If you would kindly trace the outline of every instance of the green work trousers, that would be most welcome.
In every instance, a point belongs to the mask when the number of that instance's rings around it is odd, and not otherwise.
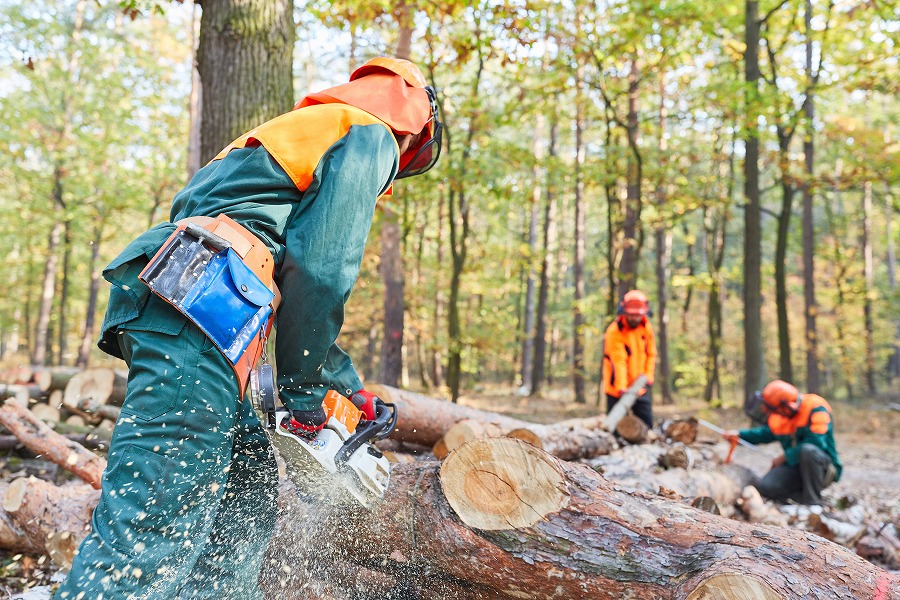
[[[109,448],[109,463],[103,476],[101,497],[93,515],[91,532],[80,546],[71,571],[54,598],[63,599],[164,599],[181,598],[256,599],[262,597],[257,581],[262,559],[274,527],[277,510],[277,468],[272,448],[249,401],[240,401],[232,368],[204,334],[176,310],[152,294],[138,318],[118,327],[119,346],[129,367],[127,395]]]

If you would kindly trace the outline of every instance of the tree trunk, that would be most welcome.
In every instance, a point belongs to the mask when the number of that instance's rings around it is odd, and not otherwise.
[[[403,352],[405,320],[405,289],[403,252],[401,238],[400,214],[392,210],[383,210],[382,214],[380,271],[384,282],[383,302],[384,316],[384,332],[382,343],[379,379],[389,385],[399,385],[403,368]],[[395,56],[408,61],[412,32],[412,23],[406,4],[401,1],[398,5],[399,34]]]
[[[41,288],[41,294],[34,339],[33,353],[31,359],[32,364],[44,365],[47,361],[48,355],[47,349],[50,342],[49,327],[52,304],[55,293],[55,283],[59,259],[58,250],[64,227],[61,216],[56,218],[60,219],[51,227],[47,245],[47,254]],[[60,188],[61,195],[61,181],[56,181]]]
[[[642,183],[642,158],[639,146],[639,126],[638,113],[639,87],[641,71],[637,57],[632,57],[628,80],[628,91],[627,138],[629,151],[627,157],[627,190],[623,228],[623,238],[622,255],[618,271],[618,299],[620,300],[628,291],[637,287],[637,280],[641,241]]]
[[[573,272],[573,279],[574,294],[572,307],[573,313],[573,334],[572,369],[574,401],[580,404],[586,403],[585,388],[586,375],[584,350],[585,328],[584,310],[585,294],[585,216],[587,205],[584,195],[583,168],[585,157],[585,143],[583,138],[584,126],[584,65],[580,62],[578,66],[576,100],[575,135],[574,192]]]
[[[754,392],[762,387],[765,378],[762,341],[760,244],[761,238],[759,187],[759,133],[758,129],[759,103],[759,39],[760,29],[758,0],[745,0],[745,97],[747,104],[747,113],[744,125],[745,158],[744,165],[744,234],[743,263],[744,277],[743,285],[744,303],[744,390],[745,398],[751,398]]]
[[[815,237],[813,212],[814,198],[813,194],[814,174],[814,107],[813,87],[815,83],[812,64],[813,50],[812,27],[812,0],[805,0],[806,59],[807,91],[803,106],[806,119],[806,130],[803,145],[807,180],[803,187],[803,255],[804,277],[805,328],[806,350],[806,390],[813,393],[819,393],[820,389],[818,358],[818,342],[816,322],[817,310],[815,291]]]
[[[524,310],[524,315],[521,333],[522,337],[521,364],[519,376],[520,394],[526,396],[531,394],[531,388],[533,377],[536,309],[535,304],[536,283],[535,262],[534,258],[537,254],[538,220],[541,204],[541,175],[544,170],[542,144],[544,117],[540,114],[535,117],[533,147],[534,165],[532,169],[533,180],[531,198],[529,204],[528,236],[527,240],[528,250],[526,268],[526,278]]]
[[[191,57],[191,89],[189,99],[189,125],[187,163],[186,168],[188,182],[202,166],[201,159],[202,103],[202,86],[198,60],[200,27],[201,21],[201,11],[200,4],[195,0],[192,10],[192,17],[190,23]]]
[[[6,401],[0,408],[0,422],[28,448],[37,454],[73,473],[99,490],[101,476],[106,465],[106,460],[87,450],[82,446],[56,433],[26,408],[21,407],[13,401]]]
[[[671,226],[660,218],[660,223],[655,232],[657,301],[657,315],[658,319],[657,334],[658,363],[659,375],[656,380],[659,384],[661,404],[672,404],[672,399],[669,385],[670,375],[668,333],[669,313],[667,308],[669,272],[672,239]],[[656,191],[656,199],[657,209],[660,215],[665,214],[667,176],[665,168],[668,161],[666,136],[667,126],[667,110],[665,104],[665,76],[660,76],[660,95],[659,113],[660,123],[660,135],[658,147],[660,153],[661,171]]]
[[[874,395],[876,391],[875,376],[874,323],[874,309],[872,298],[875,289],[874,280],[874,266],[873,251],[871,239],[872,189],[871,181],[866,181],[864,185],[863,202],[863,227],[861,239],[864,261],[864,308],[865,366],[864,370],[867,392]]]
[[[778,219],[776,248],[774,261],[775,283],[775,297],[778,328],[780,371],[780,378],[787,381],[793,381],[790,338],[787,301],[787,246],[792,207],[792,201],[795,191],[792,186],[785,181],[789,175],[787,171],[787,150],[788,138],[787,143],[783,148],[782,167],[782,182],[783,200],[782,209]]]
[[[435,243],[436,247],[436,274],[437,284],[435,288],[433,317],[432,321],[433,327],[432,331],[434,338],[430,351],[432,380],[434,387],[438,388],[444,384],[444,373],[442,352],[437,340],[437,333],[440,329],[441,323],[444,313],[445,298],[443,285],[441,285],[441,273],[443,273],[444,241],[444,215],[445,197],[444,193],[439,193]]]
[[[102,216],[98,216],[92,246],[90,262],[88,266],[90,274],[90,284],[88,292],[88,301],[85,319],[84,331],[75,363],[75,367],[84,368],[88,366],[91,349],[94,343],[94,331],[101,274],[100,259],[100,250],[103,228]]]
[[[67,339],[68,331],[67,312],[69,292],[69,278],[72,248],[71,226],[68,220],[65,220],[63,230],[63,257],[60,277],[58,305],[58,350],[55,360],[49,361],[57,366],[63,365],[67,351]]]
[[[890,194],[885,194],[885,230],[887,242],[887,267],[891,292],[896,294],[897,288],[895,244],[892,223],[893,210],[892,203],[892,198]],[[894,327],[893,350],[889,360],[888,376],[890,385],[896,390],[895,380],[900,378],[900,315],[894,314]]]
[[[402,351],[404,332],[404,284],[402,260],[400,248],[400,228],[397,215],[392,211],[384,210],[381,233],[381,262],[379,267],[384,283],[383,305],[384,309],[384,333],[382,342],[379,379],[391,385],[399,385],[402,366]]]
[[[672,501],[624,493],[585,465],[564,463],[519,440],[496,438],[470,443],[456,450],[441,466],[425,463],[397,465],[384,503],[366,516],[367,527],[354,528],[355,535],[339,537],[344,557],[390,566],[413,576],[427,589],[426,578],[462,582],[488,597],[567,598],[810,598],[845,598],[874,597],[876,590],[900,592],[897,578],[836,545],[809,533],[731,521]],[[726,578],[732,588],[722,587]]]
[[[59,487],[37,478],[17,478],[8,485],[3,496],[3,514],[0,522],[7,522],[24,544],[27,551],[36,554],[48,554],[54,564],[63,569],[70,569],[77,547],[90,530],[92,512],[99,499],[99,491],[85,485]],[[1,545],[9,542],[0,536]]]
[[[448,363],[446,380],[454,403],[458,400],[461,386],[463,340],[462,336],[460,314],[460,291],[463,269],[466,263],[470,229],[470,208],[466,191],[466,180],[465,176],[477,127],[475,114],[471,114],[458,165],[451,165],[448,170],[460,173],[451,180],[448,201],[448,216],[451,257],[451,276],[448,306]],[[484,68],[485,58],[482,53],[482,48],[478,44],[477,49],[478,54],[476,74],[471,84],[470,99],[473,103],[478,99],[480,83]],[[452,127],[446,123],[444,133],[447,144],[446,154],[451,157]]]
[[[367,388],[384,400],[397,405],[398,421],[390,439],[429,447],[433,447],[458,422],[469,419],[498,426],[505,436],[518,429],[526,429],[538,437],[544,450],[565,460],[571,460],[606,454],[616,446],[613,437],[599,428],[603,418],[579,419],[546,425],[532,423],[431,398],[412,392],[375,384],[367,384]]]
[[[64,394],[63,405],[77,412],[82,402],[88,402],[96,404],[109,404],[121,407],[125,397],[127,384],[127,375],[108,368],[92,368],[83,370],[73,376],[66,385]]]
[[[197,59],[203,95],[202,105],[200,163],[205,164],[233,140],[255,127],[289,110],[293,104],[292,57],[295,35],[292,0],[219,0],[201,2],[202,12]]]
[[[556,204],[552,182],[553,173],[549,168],[546,172],[546,191],[544,198],[543,247],[534,341],[534,353],[531,389],[531,396],[539,396],[546,378],[546,362],[548,357],[547,340],[548,305],[551,282],[553,278],[553,254],[556,244],[557,225],[556,220]],[[549,162],[553,163],[556,156],[556,144],[558,129],[558,121],[553,117],[551,121],[548,152]]]

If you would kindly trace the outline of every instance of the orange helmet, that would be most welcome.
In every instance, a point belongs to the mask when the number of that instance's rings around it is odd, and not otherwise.
[[[350,83],[370,75],[387,74],[399,75],[410,87],[426,91],[430,114],[430,118],[421,130],[422,134],[417,145],[406,152],[401,158],[399,171],[394,179],[400,179],[421,174],[429,170],[437,161],[441,151],[442,141],[442,127],[434,88],[428,85],[423,75],[417,66],[408,60],[383,56],[373,58],[354,70],[350,77]],[[419,133],[417,130],[409,133]]]
[[[371,59],[356,69],[351,75],[349,81],[353,81],[370,74],[381,71],[387,71],[401,76],[411,87],[423,89],[427,87],[427,83],[421,72],[416,65],[407,60],[396,58],[382,56]]]
[[[631,290],[625,294],[619,305],[619,313],[627,315],[647,316],[650,312],[650,304],[645,294],[637,290]]]
[[[761,398],[764,405],[772,412],[790,415],[796,412],[799,393],[796,387],[782,380],[774,380],[767,384],[763,389],[761,393]]]

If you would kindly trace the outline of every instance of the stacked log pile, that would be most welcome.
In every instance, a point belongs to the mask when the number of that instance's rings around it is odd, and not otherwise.
[[[667,440],[663,431],[657,444],[620,446],[599,417],[539,425],[379,385],[375,393],[398,406],[399,418],[396,434],[380,444],[395,463],[386,499],[368,512],[349,506],[310,504],[283,478],[279,522],[260,581],[270,597],[301,598],[578,598],[741,598],[872,597],[900,599],[900,580],[872,563],[894,555],[895,526],[864,522],[860,533],[837,532],[833,514],[796,515],[796,521],[817,522],[818,530],[787,529],[754,523],[742,509],[749,474],[720,462],[721,448]],[[88,529],[103,459],[40,423],[33,413],[12,400],[0,407],[0,422],[29,448],[85,482],[60,485],[23,476],[0,488],[0,548],[45,554],[64,569]],[[838,544],[856,544],[860,557]],[[86,394],[66,409],[85,406]],[[717,512],[736,515],[740,520],[718,516]]]

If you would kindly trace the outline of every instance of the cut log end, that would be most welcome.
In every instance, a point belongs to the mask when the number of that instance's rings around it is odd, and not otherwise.
[[[625,415],[619,422],[616,427],[617,433],[624,439],[631,443],[644,443],[648,440],[649,428],[643,420],[633,415]]]
[[[531,444],[543,450],[543,443],[540,437],[534,432],[526,428],[517,428],[508,432],[506,435],[508,437],[522,440]]]
[[[705,580],[688,596],[686,600],[781,600],[782,596],[766,583],[761,580],[751,576],[740,574],[718,574]]]
[[[549,514],[557,512],[568,505],[569,496],[565,477],[557,465],[547,459],[543,452],[528,443],[512,438],[496,438],[489,441],[478,440],[464,444],[451,453],[441,467],[440,477],[443,489],[450,505],[468,526],[484,530],[502,530],[532,526]]]

